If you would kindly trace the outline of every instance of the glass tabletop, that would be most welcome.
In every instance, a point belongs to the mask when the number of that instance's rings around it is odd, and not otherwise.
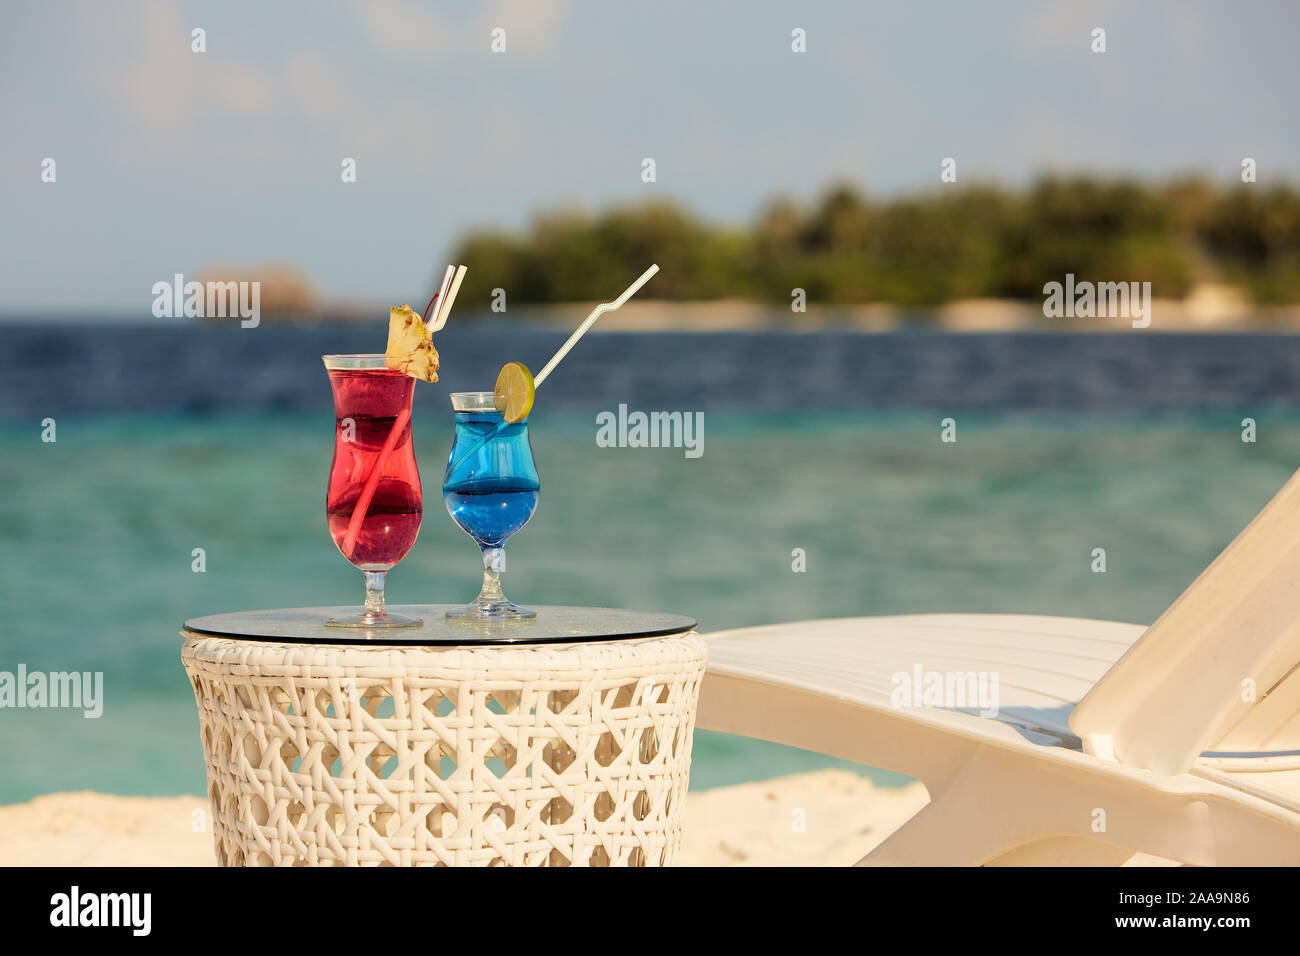
[[[424,646],[592,642],[664,636],[690,632],[698,626],[694,619],[674,614],[607,608],[533,605],[537,618],[500,623],[472,623],[446,620],[445,613],[453,604],[426,605],[393,605],[388,609],[424,621],[418,626],[367,630],[326,626],[324,622],[350,610],[343,607],[314,607],[233,612],[194,618],[185,622],[184,630],[197,634],[279,643]]]

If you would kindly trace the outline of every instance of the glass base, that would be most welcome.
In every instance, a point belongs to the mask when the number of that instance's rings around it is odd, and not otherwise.
[[[325,626],[347,628],[389,628],[421,626],[424,621],[399,614],[383,612],[378,613],[364,611],[358,613],[329,619],[324,622]]]
[[[506,601],[481,603],[477,602],[453,608],[445,613],[446,620],[474,623],[487,623],[526,620],[538,616],[535,610]]]

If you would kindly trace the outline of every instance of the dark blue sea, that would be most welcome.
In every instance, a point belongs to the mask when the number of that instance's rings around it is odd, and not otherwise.
[[[624,401],[634,408],[679,408],[746,413],[818,410],[1045,411],[1069,413],[1184,410],[1266,403],[1294,404],[1300,394],[1300,336],[1121,333],[946,334],[931,332],[873,334],[829,332],[617,333],[587,336],[545,387],[545,409],[583,415]],[[318,356],[322,353],[383,350],[383,327],[262,325],[250,330],[227,325],[89,325],[0,323],[0,418],[15,422],[46,415],[255,415],[318,412],[330,404]],[[449,391],[490,387],[502,362],[516,359],[538,370],[567,335],[518,325],[488,328],[481,325],[446,329],[437,338],[443,369],[439,385],[418,392],[422,405],[444,405]]]

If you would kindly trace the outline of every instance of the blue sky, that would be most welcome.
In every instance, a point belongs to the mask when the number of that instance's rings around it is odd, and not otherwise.
[[[415,300],[429,287],[459,233],[473,226],[519,227],[542,208],[672,197],[712,220],[745,221],[775,194],[809,198],[833,180],[849,180],[877,194],[939,188],[940,160],[956,157],[959,182],[985,178],[1018,185],[1047,169],[1161,175],[1193,171],[1230,182],[1245,155],[1258,160],[1260,182],[1299,180],[1300,7],[1289,3],[1048,3],[676,2],[640,4],[569,0],[316,3],[59,2],[8,4],[0,44],[0,312],[45,308],[148,313],[153,282],[219,265],[246,268],[286,261],[302,269],[327,297],[384,302]],[[1108,30],[1105,55],[1088,49],[1094,26]],[[340,182],[342,158],[357,159],[358,182]],[[807,30],[807,54],[791,53],[790,32]],[[190,52],[190,30],[206,30],[207,53]],[[507,53],[490,52],[492,28],[505,28]],[[39,180],[44,157],[57,160],[57,183]],[[642,158],[656,159],[658,182],[641,182]]]

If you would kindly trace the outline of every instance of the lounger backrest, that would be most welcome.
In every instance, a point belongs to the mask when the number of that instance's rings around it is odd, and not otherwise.
[[[1300,475],[1298,471],[1243,531],[1098,682],[1073,711],[1069,724],[1090,753],[1161,773],[1184,773],[1202,751],[1300,751]]]

